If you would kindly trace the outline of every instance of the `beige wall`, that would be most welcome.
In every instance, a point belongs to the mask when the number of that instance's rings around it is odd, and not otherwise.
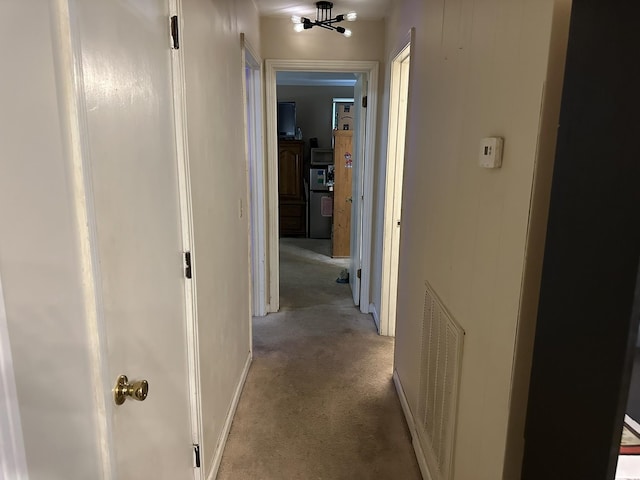
[[[353,98],[355,88],[340,86],[302,86],[280,85],[276,87],[278,101],[296,101],[296,117],[297,125],[301,128],[307,153],[309,148],[309,138],[318,137],[319,148],[332,148],[332,118],[333,98]]]
[[[194,232],[194,254],[197,286],[201,387],[203,416],[205,463],[208,472],[215,464],[214,451],[221,445],[224,422],[250,349],[249,221],[244,126],[244,111],[242,85],[243,74],[240,33],[245,27],[252,47],[260,52],[258,14],[251,0],[233,1],[196,0],[183,3],[188,135]]]
[[[69,134],[65,120],[64,77],[57,68],[61,65],[60,53],[63,48],[56,26],[59,20],[50,2],[5,2],[4,13],[12,20],[5,25],[6,36],[22,39],[5,52],[4,61],[11,73],[0,78],[0,103],[4,107],[0,119],[0,143],[3,149],[0,164],[0,272],[2,282],[28,471],[30,480],[102,478],[97,407],[93,392],[98,386],[89,329],[83,295],[83,268],[77,231],[74,184],[74,167],[70,159]]]
[[[316,28],[298,33],[293,30],[293,25],[289,18],[275,17],[264,17],[260,18],[262,56],[266,59],[326,60],[380,60],[384,45],[384,20],[360,20],[350,23],[349,27],[353,33],[352,38],[347,38],[335,32],[331,32],[324,29]]]
[[[512,477],[519,463],[518,448],[509,451],[513,465],[504,468],[511,408],[522,410],[526,404],[526,395],[512,403],[515,348],[532,342],[532,328],[518,340],[523,279],[529,233],[529,215],[537,162],[545,165],[547,173],[539,177],[536,190],[543,208],[549,187],[548,171],[555,137],[551,128],[539,142],[541,128],[557,119],[557,108],[549,110],[549,117],[541,117],[546,81],[554,82],[551,104],[559,105],[557,85],[562,76],[547,75],[554,14],[554,0],[491,0],[480,9],[470,0],[450,2],[403,0],[394,3],[387,29],[386,58],[401,44],[410,27],[416,27],[416,40],[411,51],[413,64],[409,101],[400,263],[395,366],[412,409],[415,413],[419,385],[420,345],[425,279],[429,282],[466,333],[462,369],[454,462],[455,480],[493,480]],[[505,137],[504,166],[498,170],[485,170],[476,165],[480,138],[497,136]],[[380,148],[376,184],[378,198],[384,185],[383,152]],[[552,51],[563,53],[566,36],[555,36]],[[374,218],[377,231],[382,223],[380,202]],[[528,378],[527,368],[516,370],[519,380]],[[511,439],[521,437],[523,424],[519,424]],[[386,142],[383,131],[379,141]]]
[[[0,269],[30,479],[64,478],[69,479],[102,478],[101,442],[108,442],[100,425],[106,425],[93,391],[109,391],[112,385],[102,385],[95,350],[96,327],[87,316],[86,280],[79,237],[86,226],[77,224],[77,208],[85,199],[74,190],[74,165],[71,149],[69,99],[71,72],[62,52],[70,56],[71,47],[54,27],[67,20],[65,12],[56,12],[65,2],[12,2],[7,13],[13,20],[6,34],[24,39],[5,57],[15,74],[1,77],[2,104],[7,114],[0,117],[0,138],[4,151],[0,167],[0,217],[5,228],[0,229]],[[221,453],[223,426],[250,350],[248,213],[240,35],[244,29],[252,46],[260,52],[259,18],[252,0],[184,2],[184,50],[186,59],[189,135],[192,175],[195,252],[198,286],[202,392],[206,464],[211,470],[215,453]],[[86,394],[69,393],[68,385],[82,386]],[[105,60],[104,69],[115,67]],[[100,131],[108,141],[109,131]]]
[[[572,0],[556,0],[554,7],[551,42],[547,75],[541,113],[538,148],[538,156],[534,174],[528,238],[526,249],[516,351],[514,361],[513,380],[505,462],[505,479],[516,478],[520,473],[522,456],[524,449],[524,432],[531,366],[546,234],[550,195],[561,101],[566,51]]]

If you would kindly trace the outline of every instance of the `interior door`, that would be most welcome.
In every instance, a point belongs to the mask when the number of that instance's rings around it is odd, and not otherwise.
[[[91,170],[98,265],[106,338],[107,390],[122,373],[131,381],[148,380],[148,396],[143,402],[128,398],[120,407],[111,402],[110,416],[114,479],[186,479],[194,477],[192,435],[190,419],[185,313],[184,278],[168,26],[169,6],[167,0],[145,0],[144,2],[102,1],[73,2],[71,15],[80,45],[86,119],[84,137],[88,143],[85,162]]]
[[[361,267],[362,218],[363,206],[364,178],[364,165],[365,123],[366,108],[362,107],[362,98],[366,95],[367,89],[366,74],[357,74],[357,79],[354,89],[354,130],[353,143],[354,157],[352,177],[352,211],[351,215],[350,266],[349,282],[351,287],[355,306],[360,304],[360,278],[358,274]]]
[[[392,208],[391,224],[386,228],[390,228],[390,241],[389,288],[386,329],[382,329],[386,335],[395,336],[397,296],[397,286],[400,250],[402,203],[402,194],[404,167],[404,159],[408,98],[410,55],[409,47],[400,55],[404,55],[399,65],[394,65],[392,74],[398,82],[398,88],[390,94],[396,96],[397,106],[397,116],[394,120],[396,124],[395,132],[396,138],[388,146],[395,146],[394,161],[388,164],[390,168],[386,175],[391,176],[389,180],[389,190],[387,194],[391,196]]]

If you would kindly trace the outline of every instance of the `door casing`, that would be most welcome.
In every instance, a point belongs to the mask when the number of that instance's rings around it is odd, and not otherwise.
[[[267,166],[267,192],[265,202],[268,206],[268,218],[267,231],[268,247],[267,256],[269,293],[268,298],[269,312],[277,312],[279,308],[279,252],[278,187],[277,108],[276,77],[277,71],[338,72],[363,73],[368,76],[366,138],[364,161],[366,165],[375,165],[375,155],[378,81],[378,61],[299,60],[281,60],[267,59],[265,63],[265,78]],[[360,312],[369,313],[370,265],[372,242],[373,190],[373,168],[366,168],[364,172],[364,191],[360,193],[364,198],[362,229],[361,267],[362,271],[360,294]],[[352,229],[357,227],[352,224]]]
[[[415,33],[415,29],[411,29],[401,47],[395,52],[390,60],[391,70],[388,141],[387,152],[383,239],[381,294],[380,314],[378,327],[380,335],[395,336],[397,282],[400,250],[399,246],[401,225],[402,183],[404,166],[405,134],[406,126],[410,105],[408,98],[410,87],[411,56],[410,51]],[[405,105],[401,105],[403,97]]]
[[[268,310],[268,303],[266,259],[266,215],[265,188],[264,147],[262,95],[262,60],[248,41],[245,35],[241,34],[243,65],[245,69],[244,84],[246,149],[246,156],[248,160],[250,225],[251,246],[252,316],[265,316]]]

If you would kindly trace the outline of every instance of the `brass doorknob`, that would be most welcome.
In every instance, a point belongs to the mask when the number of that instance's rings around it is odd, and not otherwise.
[[[135,382],[129,383],[126,375],[120,375],[114,388],[114,398],[116,405],[123,405],[127,396],[139,401],[144,401],[148,394],[149,386],[147,380],[143,380]]]

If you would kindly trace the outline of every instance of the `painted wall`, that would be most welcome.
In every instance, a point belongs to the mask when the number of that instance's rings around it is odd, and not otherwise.
[[[328,60],[381,60],[384,47],[384,37],[385,25],[383,20],[360,20],[350,23],[349,27],[353,33],[351,39],[337,33],[317,28],[298,33],[293,30],[293,26],[289,18],[275,17],[261,17],[260,21],[262,54],[264,59]]]
[[[81,265],[81,232],[87,228],[77,210],[84,200],[75,187],[79,184],[70,135],[70,45],[59,30],[66,20],[65,1],[55,2],[10,2],[7,13],[13,19],[6,34],[24,39],[4,59],[14,73],[0,78],[2,102],[6,114],[0,117],[0,140],[3,146],[0,176],[0,218],[5,228],[0,229],[0,267],[30,479],[66,478],[70,479],[103,478],[104,466],[99,443],[104,438],[106,418],[98,416],[98,402],[90,392],[102,387],[94,349],[95,327],[88,315],[86,284]],[[202,2],[186,2],[184,42],[187,65],[191,163],[193,178],[195,247],[199,301],[200,350],[202,354],[202,401],[206,419],[204,434],[212,457],[204,459],[211,469],[214,450],[220,452],[222,427],[250,351],[247,186],[243,123],[240,30],[246,30],[250,43],[259,51],[259,22],[253,1]],[[83,386],[85,394],[69,391],[69,385]],[[104,69],[115,66],[105,59]],[[108,132],[100,132],[108,140]]]
[[[244,111],[242,85],[243,71],[240,34],[244,28],[254,49],[260,51],[258,15],[252,0],[236,1],[197,0],[183,3],[187,112],[189,154],[193,203],[195,277],[197,286],[201,389],[203,411],[204,447],[209,456],[203,460],[208,470],[215,469],[219,459],[211,456],[220,443],[225,420],[250,350],[250,312],[248,183],[244,128]]]
[[[305,155],[307,162],[309,158],[309,139],[313,137],[318,138],[318,148],[332,148],[332,118],[333,98],[353,98],[354,91],[353,87],[321,86],[303,86],[277,85],[277,92],[278,101],[296,101],[296,117],[297,125],[301,128],[305,145]]]
[[[58,13],[53,2],[5,2],[4,13],[12,20],[5,25],[6,35],[22,39],[5,52],[5,66],[12,74],[0,77],[0,103],[4,106],[0,119],[0,142],[3,148],[0,166],[0,273],[2,280],[29,475],[30,480],[103,478],[98,442],[99,432],[94,397],[93,354],[89,337],[89,324],[85,312],[74,186],[74,171],[68,147],[69,132],[65,123],[65,86],[59,68],[62,63]]]
[[[491,0],[478,9],[471,0],[453,2],[407,0],[395,2],[387,25],[386,59],[400,47],[411,26],[416,28],[409,102],[399,276],[395,366],[411,408],[415,413],[419,387],[421,327],[426,279],[466,332],[462,370],[454,462],[455,480],[492,480],[515,477],[521,454],[521,448],[507,450],[508,431],[512,425],[520,425],[509,433],[511,441],[521,442],[522,425],[509,415],[526,403],[526,395],[512,399],[514,381],[528,380],[527,368],[515,368],[514,358],[532,342],[532,330],[529,325],[518,338],[524,316],[521,307],[523,276],[531,272],[529,288],[535,288],[540,279],[528,267],[542,257],[526,257],[529,236],[539,243],[539,231],[532,237],[528,216],[532,208],[538,208],[539,219],[544,218],[555,134],[550,125],[557,121],[558,90],[553,83],[545,97],[545,82],[559,82],[549,67],[550,57],[562,58],[567,36],[553,36],[554,15],[567,14],[554,9],[554,0]],[[479,139],[489,136],[505,137],[504,166],[498,170],[484,170],[477,166]],[[375,195],[382,200],[386,133],[381,131]],[[374,231],[381,235],[382,205],[380,200],[375,213]],[[380,259],[382,242],[375,239],[374,259]],[[535,170],[542,164],[547,172],[538,177]],[[527,318],[536,304],[528,304]],[[533,185],[537,196],[532,206]]]

